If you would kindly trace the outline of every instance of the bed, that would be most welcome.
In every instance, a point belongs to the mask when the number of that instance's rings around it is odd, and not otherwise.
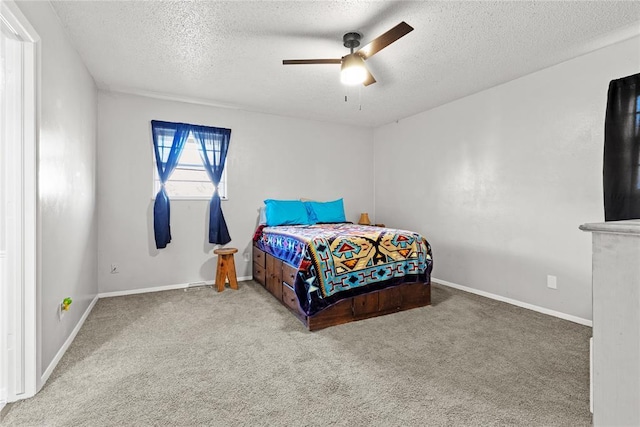
[[[260,226],[254,236],[253,259],[253,278],[290,310],[311,331],[335,325],[424,306],[430,305],[430,276],[432,268],[432,258],[430,244],[420,234],[410,231],[340,222],[294,225]]]

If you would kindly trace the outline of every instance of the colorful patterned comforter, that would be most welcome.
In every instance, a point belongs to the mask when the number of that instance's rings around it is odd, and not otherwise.
[[[256,237],[256,242],[259,248],[281,260],[299,268],[295,283],[295,289],[301,309],[308,315],[312,315],[342,299],[404,283],[429,281],[432,268],[432,258],[430,245],[423,236],[413,232],[379,227],[340,223],[341,224],[319,224],[308,226],[288,226],[266,227]]]

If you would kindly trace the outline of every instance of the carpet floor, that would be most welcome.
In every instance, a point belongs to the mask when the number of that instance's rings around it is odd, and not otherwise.
[[[255,282],[241,282],[239,291],[179,290],[100,299],[44,388],[33,398],[11,404],[2,425],[93,426],[149,425],[212,426],[325,426],[490,426],[494,425],[585,426],[592,424],[589,409],[589,340],[591,328],[439,285],[433,285],[431,306],[311,332]]]

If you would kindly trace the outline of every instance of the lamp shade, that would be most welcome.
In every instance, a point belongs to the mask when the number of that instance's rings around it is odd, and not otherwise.
[[[358,224],[363,225],[370,225],[371,223],[370,219],[369,218],[368,213],[361,213],[360,218],[358,222]]]
[[[363,58],[355,54],[350,54],[345,56],[341,65],[341,82],[346,85],[354,85],[361,84],[367,79],[367,70],[365,66]]]

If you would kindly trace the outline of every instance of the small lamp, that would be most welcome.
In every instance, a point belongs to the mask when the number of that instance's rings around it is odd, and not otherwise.
[[[358,222],[358,224],[363,225],[370,225],[371,223],[370,219],[369,218],[368,213],[361,213],[360,218]]]

